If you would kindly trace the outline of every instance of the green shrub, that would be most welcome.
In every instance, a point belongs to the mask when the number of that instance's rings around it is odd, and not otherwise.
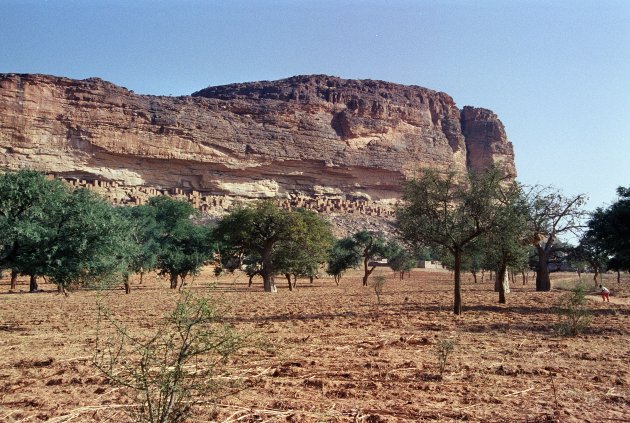
[[[586,298],[587,288],[579,282],[575,287],[561,297],[557,310],[558,320],[557,331],[562,336],[575,336],[583,332],[590,324],[592,320],[592,316],[590,311],[586,305]]]
[[[452,339],[440,339],[436,345],[436,354],[438,359],[439,373],[441,379],[444,373],[449,357],[454,350],[456,345],[456,341]]]
[[[380,304],[380,299],[383,293],[383,288],[386,282],[386,278],[382,275],[378,275],[373,278],[372,286],[376,294],[378,303]]]
[[[154,332],[135,334],[111,317],[107,309],[99,303],[99,311],[94,364],[113,383],[126,389],[138,404],[132,411],[132,420],[142,422],[181,422],[189,419],[196,404],[216,402],[219,398],[233,393],[238,388],[234,382],[225,382],[226,378],[219,379],[217,375],[224,370],[224,364],[227,358],[246,346],[243,337],[221,322],[216,305],[208,299],[183,291],[172,312],[157,324]]]

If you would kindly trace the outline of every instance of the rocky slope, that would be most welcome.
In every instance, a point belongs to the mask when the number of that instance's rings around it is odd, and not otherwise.
[[[129,193],[158,189],[178,189],[191,193],[194,189],[203,204],[205,196],[236,198],[282,197],[340,198],[350,201],[363,200],[382,205],[399,198],[401,182],[422,167],[462,171],[482,169],[493,163],[500,163],[510,174],[515,174],[513,149],[497,116],[488,110],[469,107],[459,110],[449,95],[424,88],[369,80],[348,80],[322,75],[298,76],[278,81],[267,81],[206,88],[189,96],[171,97],[141,95],[96,78],[78,80],[42,75],[0,74],[0,167],[13,169],[23,167],[39,169],[60,177],[75,178],[85,184],[115,186],[119,201],[125,202],[134,196]]]

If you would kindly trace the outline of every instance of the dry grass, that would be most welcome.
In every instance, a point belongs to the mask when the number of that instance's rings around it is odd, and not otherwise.
[[[257,421],[361,421],[365,422],[400,421],[629,421],[630,398],[629,277],[619,287],[615,281],[606,282],[613,292],[610,304],[604,304],[595,296],[589,301],[596,319],[585,335],[569,339],[556,337],[553,307],[563,292],[535,293],[531,281],[524,288],[519,281],[508,296],[508,305],[499,305],[490,283],[464,285],[464,315],[456,318],[451,314],[452,285],[449,272],[412,271],[412,278],[399,282],[395,273],[385,273],[389,281],[378,306],[372,289],[363,287],[358,274],[344,277],[337,287],[331,278],[316,280],[313,286],[306,281],[291,294],[279,278],[278,295],[263,294],[260,282],[248,290],[246,278],[225,276],[213,287],[214,278],[209,271],[196,278],[190,289],[220,298],[231,309],[225,319],[241,330],[257,332],[275,347],[271,350],[252,350],[228,363],[234,374],[240,375],[248,389],[233,397],[197,409],[194,421],[252,422]],[[47,292],[35,294],[2,292],[0,300],[0,421],[7,422],[125,422],[132,403],[123,390],[111,385],[91,366],[95,328],[96,309],[95,292],[81,291],[66,297],[57,295],[51,285],[41,285]],[[150,278],[142,285],[135,284],[129,296],[118,290],[106,292],[112,313],[135,330],[150,330],[169,309],[177,296],[167,288],[167,282]],[[441,381],[435,343],[446,337],[458,340]],[[554,275],[560,283],[576,279],[574,275]],[[28,290],[27,280],[20,280],[19,290]]]

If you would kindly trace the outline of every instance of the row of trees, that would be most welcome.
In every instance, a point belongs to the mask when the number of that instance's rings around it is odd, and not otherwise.
[[[401,238],[410,244],[428,246],[440,251],[443,259],[454,270],[454,314],[461,314],[461,271],[466,270],[475,272],[479,269],[489,269],[496,272],[496,289],[499,293],[499,303],[505,303],[505,294],[509,288],[507,274],[508,269],[522,271],[532,267],[536,272],[536,290],[548,292],[551,288],[549,272],[551,263],[572,265],[578,269],[585,265],[594,270],[596,280],[598,271],[605,269],[627,271],[630,267],[630,189],[619,188],[618,192],[620,199],[606,209],[598,209],[589,216],[582,208],[585,202],[585,195],[567,196],[549,187],[526,187],[502,178],[502,172],[491,170],[483,174],[472,174],[464,181],[456,174],[443,175],[430,171],[406,184],[402,206],[397,209],[397,221]],[[581,239],[578,246],[570,246],[560,239],[568,234]]]
[[[87,190],[72,190],[58,180],[48,179],[35,171],[7,172],[0,176],[0,254],[0,269],[12,269],[13,285],[17,274],[31,275],[31,291],[37,290],[37,277],[46,277],[63,291],[74,285],[114,284],[122,282],[129,293],[129,275],[136,273],[142,274],[154,270],[169,277],[171,289],[184,284],[187,277],[208,263],[217,263],[230,270],[245,266],[250,274],[263,276],[265,291],[275,291],[274,276],[279,273],[294,276],[315,276],[319,266],[327,261],[333,238],[330,226],[314,213],[306,210],[291,211],[283,210],[270,202],[259,202],[254,207],[236,209],[214,226],[198,223],[197,213],[189,203],[161,196],[151,198],[146,205],[131,207],[113,207],[100,197]]]
[[[428,170],[421,178],[409,182],[406,186],[403,205],[397,209],[397,221],[402,238],[414,245],[424,245],[439,249],[452,258],[452,267],[454,274],[454,301],[453,310],[455,314],[462,314],[461,274],[466,260],[471,261],[492,262],[491,268],[496,269],[500,301],[505,303],[505,285],[503,281],[508,266],[516,263],[521,256],[527,235],[526,217],[527,213],[526,203],[519,186],[503,180],[500,171],[493,170],[483,174],[471,175],[467,181],[460,181],[454,172],[444,176]]]
[[[155,269],[170,276],[171,286],[176,288],[178,279],[182,280],[206,261],[213,245],[210,228],[196,224],[189,218],[195,213],[191,205],[164,197],[153,197],[147,205],[130,208],[114,207],[88,189],[72,190],[58,180],[48,179],[36,172],[24,170],[17,172],[6,172],[0,178],[0,269],[12,269],[12,285],[18,273],[29,275],[31,280],[30,291],[37,290],[37,277],[46,277],[63,292],[73,285],[86,285],[114,283],[123,280],[127,291],[129,290],[129,275]]]
[[[46,178],[37,172],[25,170],[17,172],[6,172],[0,178],[0,238],[0,269],[11,269],[13,275],[26,274],[31,276],[31,291],[37,290],[37,277],[46,277],[63,292],[73,285],[115,284],[121,281],[130,292],[129,276],[155,270],[169,277],[171,289],[183,285],[187,277],[209,263],[216,264],[218,272],[243,270],[251,277],[262,276],[265,291],[276,292],[275,275],[285,275],[290,289],[294,289],[298,277],[317,277],[322,265],[338,282],[343,272],[362,263],[364,270],[363,285],[376,268],[372,261],[387,258],[395,270],[404,271],[415,266],[415,259],[399,244],[385,239],[383,235],[361,231],[347,238],[335,240],[329,223],[313,212],[302,209],[293,211],[281,209],[272,202],[262,201],[246,208],[237,208],[214,225],[200,224],[196,211],[188,203],[161,196],[151,198],[147,204],[133,207],[114,207],[89,190],[72,190],[60,181]]]
[[[112,208],[101,199],[85,190],[71,191],[60,181],[47,179],[38,173],[29,171],[4,173],[0,178],[0,268],[12,270],[12,285],[18,273],[28,274],[31,278],[31,291],[37,290],[36,277],[45,275],[63,291],[74,280],[95,280],[121,270],[119,257],[126,254],[123,241],[126,226]]]
[[[373,261],[386,258],[393,269],[402,272],[414,266],[417,258],[428,254],[449,263],[454,272],[454,313],[461,314],[461,271],[491,268],[496,273],[499,301],[504,302],[508,286],[505,282],[508,269],[524,270],[528,265],[528,251],[536,251],[536,288],[541,291],[550,290],[548,263],[562,251],[563,255],[623,270],[629,268],[628,217],[630,206],[630,190],[619,189],[620,200],[606,209],[598,209],[593,215],[578,248],[570,248],[558,241],[560,236],[584,228],[583,196],[567,197],[550,188],[524,188],[506,178],[496,169],[483,174],[471,175],[465,180],[455,174],[444,175],[429,171],[406,183],[403,200],[396,213],[400,243],[385,239],[383,235],[362,231],[335,241],[329,224],[308,210],[282,210],[271,202],[259,202],[248,208],[237,208],[211,227],[198,222],[195,211],[190,204],[165,197],[152,197],[147,205],[132,207],[113,207],[90,191],[69,189],[65,184],[31,171],[9,172],[0,176],[0,268],[31,275],[31,290],[36,290],[36,277],[44,276],[64,290],[73,284],[114,283],[121,278],[129,292],[129,274],[155,270],[170,277],[170,288],[175,288],[207,262],[216,262],[218,271],[244,269],[251,278],[260,274],[266,291],[275,292],[275,275],[285,275],[292,290],[298,277],[315,277],[323,264],[337,282],[345,270],[362,265],[364,286],[375,267]]]
[[[0,269],[12,269],[12,289],[18,274],[31,275],[31,291],[37,290],[37,277],[46,277],[63,292],[74,285],[110,285],[122,282],[129,293],[129,275],[156,270],[170,279],[170,287],[174,289],[184,284],[187,277],[195,273],[205,264],[216,263],[218,271],[244,269],[252,278],[258,274],[262,277],[265,291],[276,292],[274,277],[279,274],[287,276],[290,290],[294,288],[298,277],[316,277],[321,266],[327,263],[330,270],[337,276],[363,258],[366,270],[364,284],[374,268],[367,268],[370,260],[386,257],[387,252],[395,253],[401,249],[393,244],[386,249],[384,238],[364,232],[355,233],[346,253],[351,255],[347,263],[335,263],[331,254],[347,241],[335,242],[330,225],[313,212],[301,209],[293,211],[282,209],[270,201],[259,202],[248,208],[237,208],[214,225],[200,224],[197,213],[189,203],[161,196],[151,198],[146,205],[131,207],[114,207],[92,192],[84,189],[72,190],[60,181],[46,178],[37,172],[25,170],[17,172],[8,172],[0,176],[0,262]]]

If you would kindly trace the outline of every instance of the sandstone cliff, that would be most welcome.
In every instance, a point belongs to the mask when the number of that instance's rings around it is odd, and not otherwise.
[[[340,198],[386,204],[399,198],[401,181],[423,167],[461,171],[482,169],[493,163],[500,163],[510,174],[515,174],[512,146],[499,119],[489,110],[466,107],[460,111],[449,95],[424,88],[369,80],[348,80],[322,75],[294,77],[278,81],[267,81],[206,88],[189,96],[171,97],[141,95],[96,78],[78,80],[42,75],[0,74],[0,167],[13,169],[23,167],[35,168],[62,177],[87,181],[102,180],[119,187],[144,187],[148,189],[182,189],[216,197],[243,198],[280,197]],[[127,189],[119,200],[131,195]]]

